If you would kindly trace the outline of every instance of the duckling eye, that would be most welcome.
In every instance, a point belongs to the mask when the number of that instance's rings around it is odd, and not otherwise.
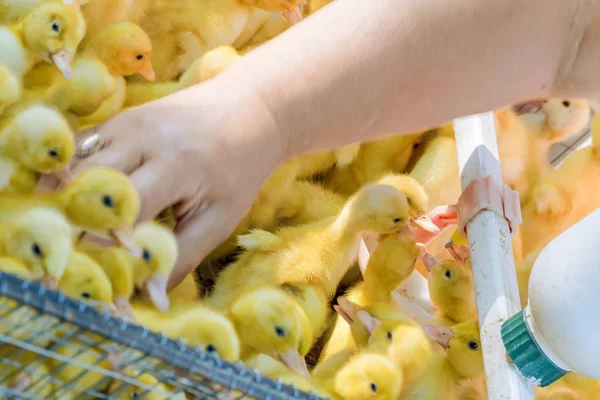
[[[388,340],[392,340],[393,336],[391,331],[390,333],[389,330],[386,335],[386,336]]]
[[[103,203],[106,207],[113,208],[114,206],[114,202],[111,196],[106,195],[106,196],[103,197]]]
[[[212,353],[216,352],[216,347],[214,345],[210,344],[206,346],[206,348],[207,352]]]
[[[138,60],[142,60],[144,57],[145,56],[141,54],[137,54],[139,55],[136,55],[136,59]]]
[[[412,200],[410,200],[412,199],[407,197],[407,202],[409,206],[413,206],[414,204]]]
[[[132,397],[132,399],[137,399],[139,397],[137,392],[133,392]]]
[[[565,100],[565,101],[562,102],[563,106],[568,108],[570,106],[570,102]]]
[[[286,333],[284,329],[280,327],[275,327],[275,331],[277,335],[277,336],[281,337],[285,337]]]
[[[35,256],[40,258],[43,256],[42,251],[40,247],[37,243],[34,243],[32,246],[32,251]]]
[[[377,393],[378,388],[376,384],[375,383],[371,383],[370,388],[372,392]]]
[[[48,154],[49,156],[54,158],[58,156],[58,154],[57,150],[53,149],[50,149],[48,152]]]
[[[151,258],[151,254],[149,250],[145,249],[144,248],[142,258],[143,256],[144,261],[149,262],[150,262]]]
[[[395,223],[398,223],[402,221],[402,218],[396,218],[392,221]]]
[[[53,22],[51,26],[52,30],[57,33],[59,33],[60,29],[60,26],[58,22]]]
[[[90,299],[91,297],[90,293],[86,292],[82,292],[84,293],[81,293],[81,297],[85,299]]]
[[[469,341],[468,344],[469,349],[474,350],[472,351],[478,350],[479,346],[479,344],[475,341]]]
[[[453,278],[452,277],[452,271],[448,269],[448,270],[445,271],[444,276],[449,279]]]

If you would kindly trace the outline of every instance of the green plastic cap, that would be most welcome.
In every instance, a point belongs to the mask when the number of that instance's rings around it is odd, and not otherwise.
[[[504,322],[501,328],[501,335],[509,357],[515,366],[528,381],[530,383],[537,386],[546,387],[564,376],[567,372],[555,365],[544,353],[536,341],[527,324],[524,309]]]

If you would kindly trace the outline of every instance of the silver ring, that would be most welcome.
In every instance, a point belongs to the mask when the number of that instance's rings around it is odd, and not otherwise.
[[[104,148],[107,142],[102,138],[100,134],[96,133],[82,140],[77,144],[75,152],[75,157],[82,159],[90,156],[98,152]]]

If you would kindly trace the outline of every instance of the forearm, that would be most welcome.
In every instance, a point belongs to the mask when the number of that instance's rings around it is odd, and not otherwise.
[[[251,85],[270,111],[277,127],[287,140],[287,156],[321,148],[377,138],[391,132],[403,133],[424,129],[447,121],[455,117],[491,109],[521,100],[560,95],[555,82],[563,82],[577,55],[577,44],[587,23],[582,17],[595,12],[594,1],[532,0],[522,1],[480,0],[418,0],[338,0],[317,14],[251,53],[243,60],[219,77],[231,87]],[[600,85],[600,75],[593,71],[586,79],[596,79]],[[560,85],[572,91],[574,85]]]

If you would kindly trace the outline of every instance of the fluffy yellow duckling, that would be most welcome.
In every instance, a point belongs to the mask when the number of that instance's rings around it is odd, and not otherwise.
[[[299,373],[303,376],[309,376],[306,364],[303,358],[311,348],[313,335],[311,324],[301,306],[291,297],[281,289],[276,287],[264,287],[243,292],[232,301],[228,309],[228,316],[235,326],[242,344],[241,358],[245,359],[258,353],[265,354],[276,358],[281,361],[293,371]]]
[[[355,160],[350,163],[347,167],[334,169],[328,178],[328,183],[335,191],[349,195],[353,193],[366,183],[372,182],[378,179],[383,175],[391,171],[399,172],[403,172],[409,161],[414,146],[420,138],[421,134],[412,134],[414,135],[395,136],[380,140],[362,144]]]
[[[1,163],[0,194],[27,194],[32,193],[37,182],[39,173],[51,173],[67,168],[74,151],[74,145],[73,134],[67,122],[59,112],[51,108],[40,105],[34,105],[17,112],[15,116],[6,120],[1,124],[0,133],[0,165]]]
[[[0,63],[8,67],[19,80],[36,62],[44,60],[53,64],[67,77],[71,75],[70,66],[78,46],[85,34],[86,25],[83,17],[78,7],[58,1],[51,1],[42,3],[27,13],[23,20],[12,26],[0,28],[0,41],[3,50],[0,56]]]
[[[440,261],[436,260],[428,277],[428,283],[431,299],[438,311],[439,318],[448,319],[451,324],[467,321],[476,318],[477,314],[475,299],[475,292],[472,275],[469,261],[467,265],[455,260],[448,260]]]
[[[362,352],[350,358],[350,359],[335,375],[329,385],[324,384],[325,388],[331,392],[335,393],[336,397],[343,400],[359,400],[370,399],[393,400],[399,398],[403,385],[403,375],[401,371],[397,369],[389,359],[382,355],[368,352]],[[330,389],[331,385],[333,390]]]
[[[100,124],[120,112],[124,107],[127,91],[127,87],[124,77],[135,74],[139,74],[148,80],[154,81],[155,75],[151,62],[152,52],[152,44],[147,34],[137,24],[126,22],[106,26],[82,44],[82,56],[95,56],[104,63],[113,77],[116,89],[100,106],[93,114],[81,118],[80,124],[83,128]]]
[[[83,172],[65,188],[61,191],[47,194],[33,194],[26,196],[0,196],[0,223],[6,221],[34,208],[47,208],[57,210],[63,213],[71,224],[81,229],[106,237],[112,237],[133,248],[129,234],[136,219],[139,211],[139,196],[135,188],[126,176],[119,172],[104,167],[90,168]]]
[[[290,190],[282,201],[277,209],[277,218],[285,225],[300,225],[335,216],[340,212],[347,199],[342,195],[326,189],[318,184],[299,180],[292,183]]]
[[[68,296],[79,300],[88,301],[99,306],[101,302],[107,306],[112,303],[113,297],[113,293],[111,283],[101,267],[92,259],[85,254],[77,251],[73,251],[63,275],[58,284],[58,289]]]
[[[335,167],[344,168],[351,164],[356,158],[360,150],[361,143],[356,143],[332,150],[328,150],[305,154],[296,158],[298,165],[298,179],[309,179],[316,175],[323,174]]]
[[[168,279],[174,267],[178,255],[176,238],[172,232],[158,223],[151,221],[137,225],[133,234],[133,239],[136,245],[140,248],[142,253],[140,257],[130,256],[132,261],[135,286],[145,294],[159,310],[166,311],[169,307],[169,299],[167,295],[167,285]]]
[[[86,0],[82,2],[82,11],[87,23],[87,27],[88,35],[93,35],[108,25],[123,22],[129,22],[138,23],[143,15],[150,0],[135,0],[131,1],[119,0]]]
[[[201,347],[210,353],[214,353],[227,360],[234,361],[239,359],[241,348],[239,339],[234,326],[230,320],[222,314],[205,306],[197,305],[190,307],[185,307],[172,313],[160,314],[153,308],[136,303],[133,307],[134,315],[139,322],[149,329],[157,332],[161,332],[173,339],[183,339],[187,345]]]
[[[125,102],[126,108],[140,105],[169,95],[177,91],[213,78],[233,64],[238,61],[241,57],[233,47],[229,46],[221,46],[212,50],[201,56],[190,65],[183,74],[179,81],[152,83],[128,83],[127,88],[127,96]]]
[[[131,263],[127,255],[122,249],[113,247],[103,247],[94,243],[82,243],[78,245],[77,250],[85,254],[96,262],[102,269],[109,280],[112,287],[113,298],[111,300],[115,307],[118,314],[131,321],[135,321],[131,308],[130,301],[134,291],[133,268]]]
[[[304,310],[312,325],[313,333],[315,339],[321,336],[326,327],[327,320],[329,315],[329,303],[322,289],[318,285],[303,283],[288,283],[280,285],[282,289],[296,300]]]
[[[161,383],[153,376],[147,373],[140,373],[134,370],[126,369],[120,372],[124,375],[135,380],[138,384],[131,385],[121,380],[113,380],[109,386],[107,393],[111,399],[126,400],[141,398],[151,400],[168,400],[166,399],[183,400],[187,399],[183,393],[173,394],[166,385]]]
[[[332,296],[342,278],[352,264],[356,257],[361,236],[365,232],[390,233],[405,227],[409,223],[407,198],[394,188],[386,185],[367,185],[348,201],[338,216],[303,226],[282,228],[275,234],[260,230],[239,237],[239,242],[247,251],[235,262],[222,272],[218,278],[210,301],[216,306],[223,307],[231,300],[232,294],[242,287],[246,288],[269,283],[278,284],[285,282],[301,282],[319,284],[328,298]]]
[[[600,199],[596,196],[590,194],[600,192],[600,139],[600,118],[596,117],[592,125],[592,145],[579,150],[569,155],[559,167],[550,174],[542,178],[535,187],[528,202],[522,208],[523,222],[520,228],[522,243],[522,250],[524,255],[540,250],[544,247],[556,236],[588,214],[600,206]]]
[[[252,15],[252,7],[283,14],[298,8],[299,0],[229,0],[196,2],[188,0],[169,1],[159,0],[151,2],[141,22],[142,27],[148,32],[155,48],[154,56],[152,61],[160,81],[173,80],[183,73],[194,60],[208,51],[222,45],[232,45],[244,31]]]
[[[54,210],[38,209],[32,209],[0,225],[0,255],[21,261],[30,269],[31,279],[42,279],[43,283],[50,288],[54,288],[63,275],[72,251],[72,230],[63,216]]]
[[[479,330],[476,321],[468,321],[455,325],[451,328],[443,328],[428,326],[423,327],[426,334],[441,345],[445,350],[438,348],[433,357],[422,380],[404,394],[403,398],[408,400],[437,399],[445,399],[455,394],[459,383],[464,379],[477,377],[483,373],[483,361]]]
[[[117,86],[113,77],[100,59],[90,56],[79,56],[72,62],[72,76],[70,80],[61,76],[46,64],[40,64],[27,74],[24,82],[26,89],[22,102],[42,102],[46,104],[56,106],[67,118],[73,129],[77,129],[81,123],[80,118],[88,116],[95,112],[108,97],[115,92]]]

